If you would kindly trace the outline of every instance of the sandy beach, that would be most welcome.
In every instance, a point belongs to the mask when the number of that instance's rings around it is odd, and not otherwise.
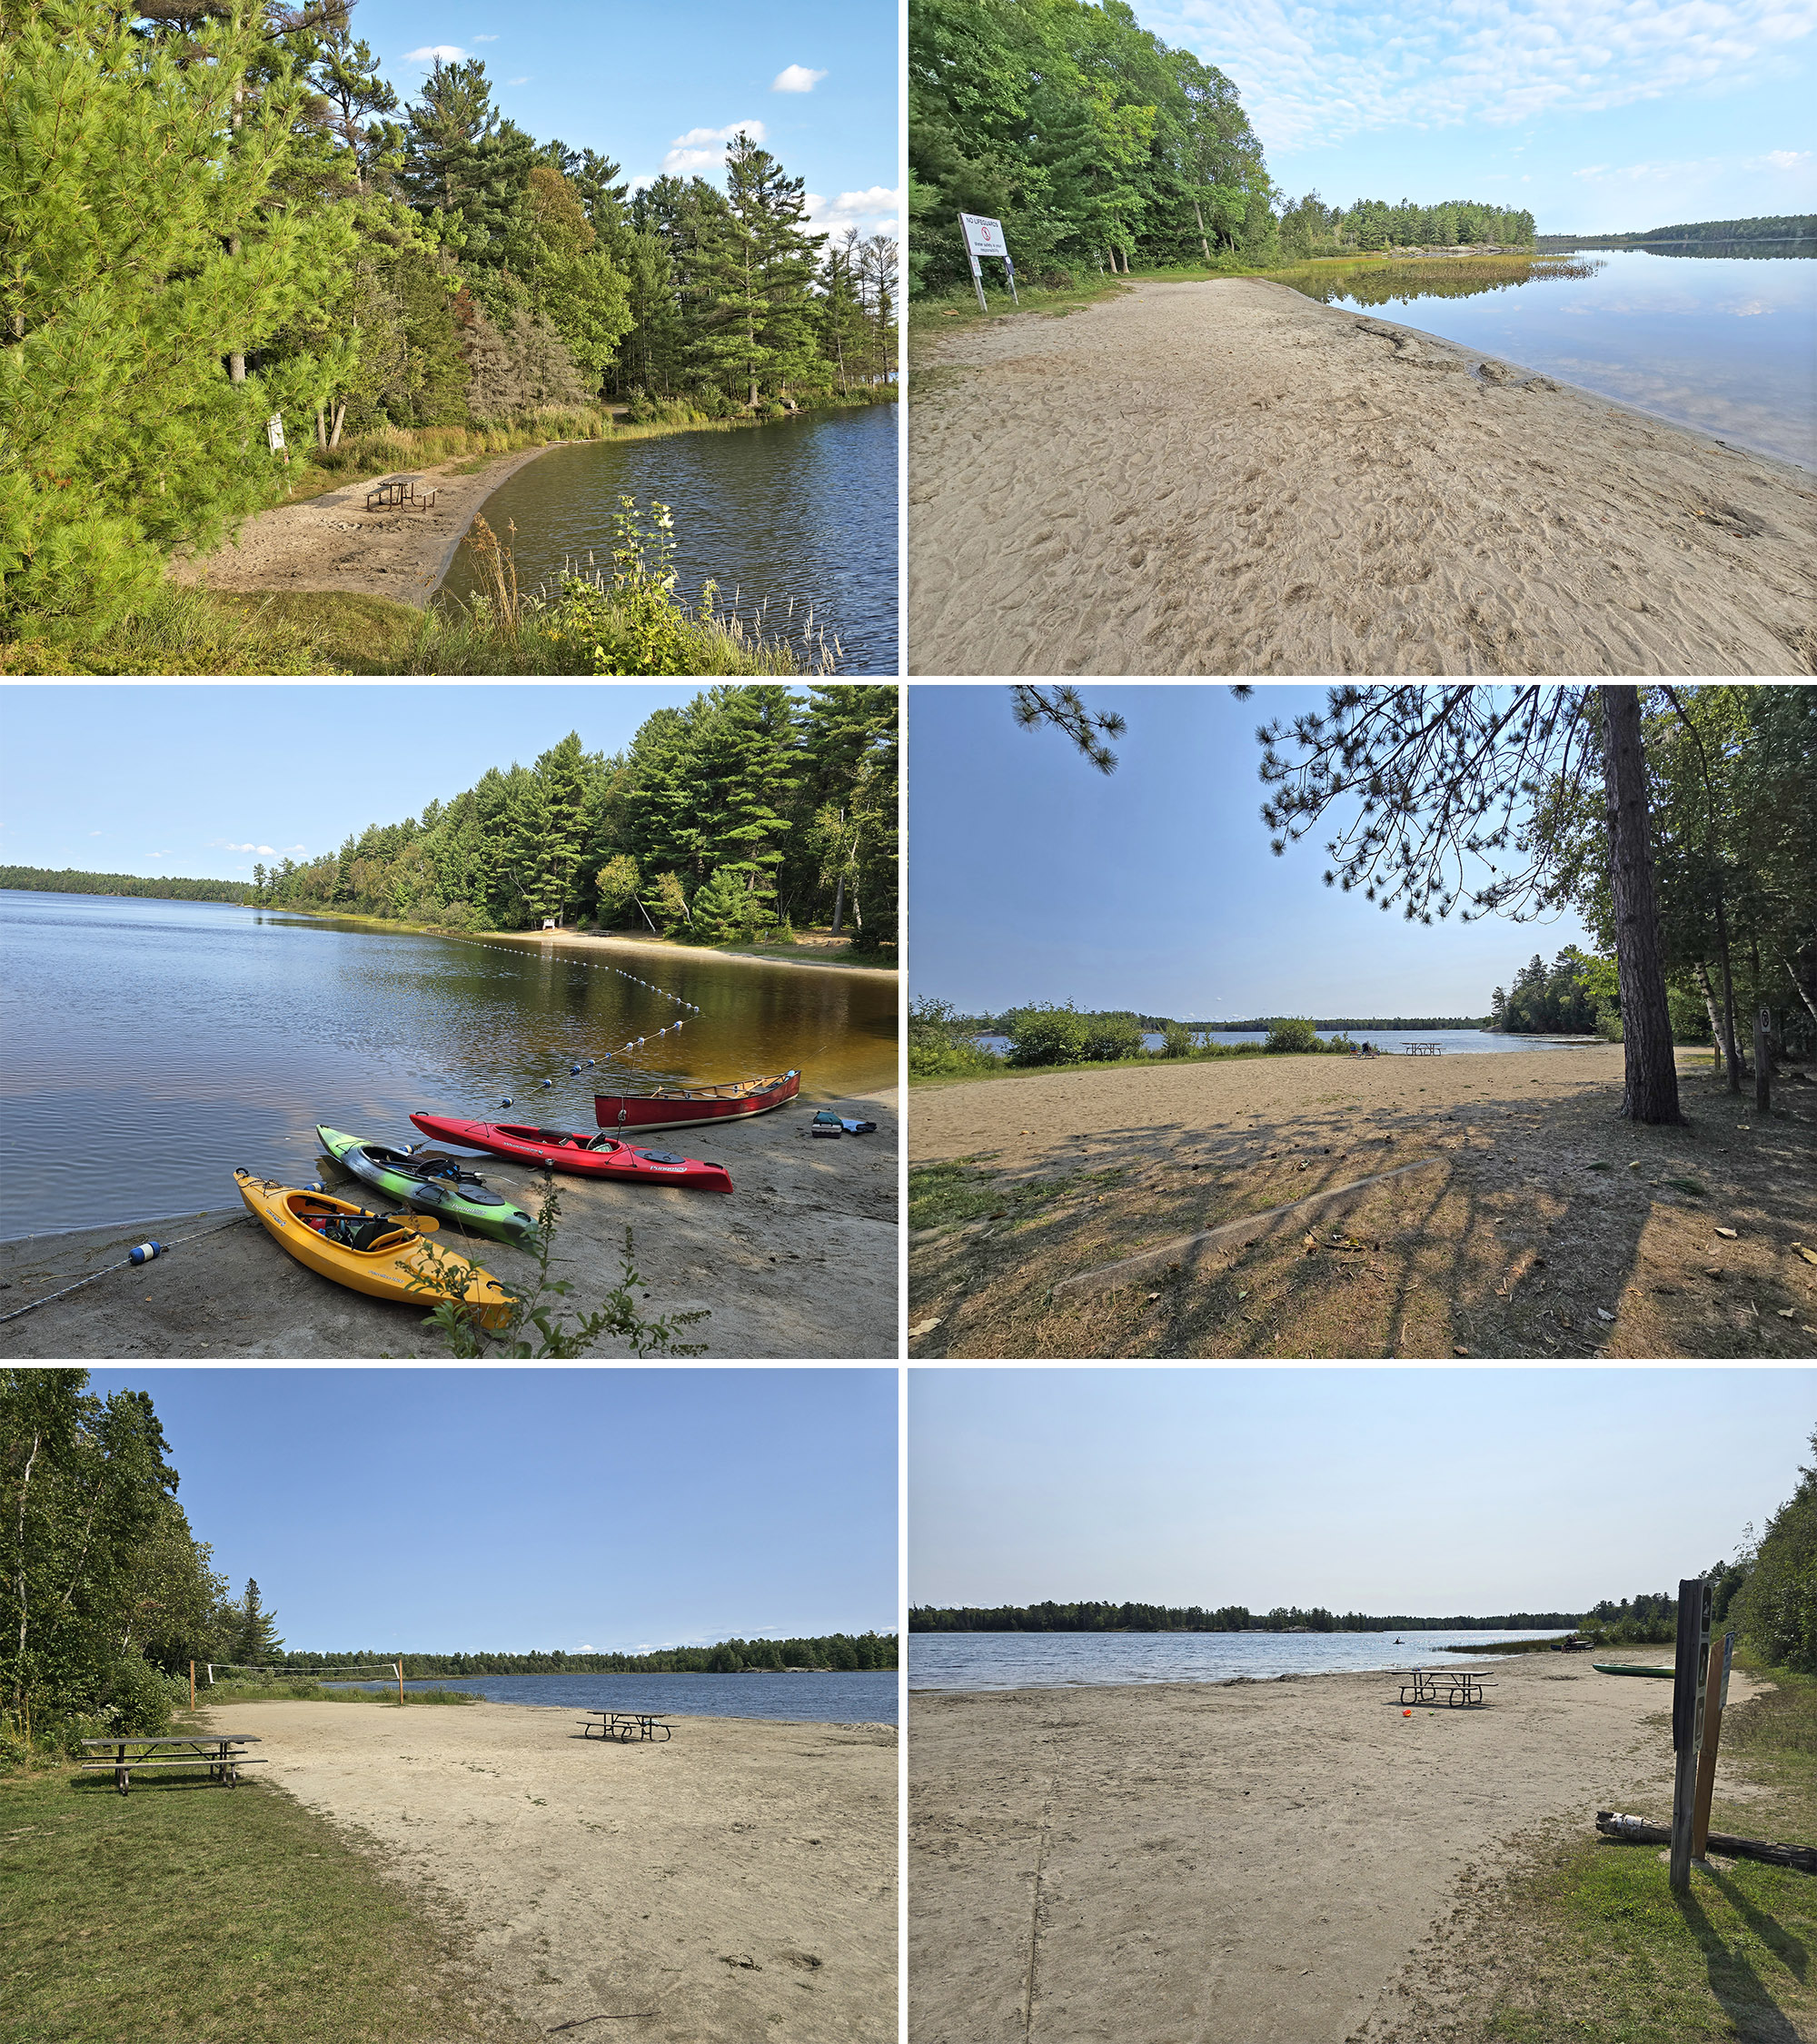
[[[432,509],[368,511],[367,497],[381,477],[365,477],[326,493],[261,512],[245,521],[237,535],[206,555],[181,557],[171,565],[174,582],[230,593],[258,591],[329,591],[382,597],[426,608],[483,501],[511,475],[562,442],[500,456],[466,474],[473,458],[468,455],[426,468],[393,471],[438,493]]]
[[[1073,315],[1006,317],[936,341],[909,410],[909,671],[920,674],[1250,674],[1786,675],[1817,672],[1817,475],[1643,415],[1405,326],[1326,306],[1266,279],[1140,284]]]
[[[1460,1897],[1508,1866],[1516,1832],[1564,1820],[1592,1829],[1597,1807],[1670,1809],[1670,1685],[1596,1675],[1583,1658],[1544,1655],[1500,1660],[1486,1709],[1402,1712],[1392,1675],[1331,1675],[1277,1682],[910,1694],[909,2035],[917,2044],[1343,2044],[1385,2000]],[[1731,1704],[1754,1692],[1737,1675]]]
[[[217,1728],[256,1734],[265,1779],[343,1826],[369,1837],[388,1872],[457,1914],[478,1960],[518,2011],[539,2028],[675,2044],[749,2044],[771,2038],[825,2044],[896,2037],[897,1736],[894,1728],[702,1717],[680,1719],[671,1741],[628,1746],[581,1738],[578,1712],[485,1703],[465,1708],[260,1702],[233,1705],[209,1716]]]
[[[644,1319],[705,1306],[711,1316],[679,1337],[706,1344],[706,1361],[802,1357],[894,1358],[898,1347],[897,1114],[894,1090],[850,1096],[851,1109],[877,1121],[875,1135],[826,1143],[806,1134],[814,1106],[803,1102],[731,1127],[679,1131],[683,1155],[708,1156],[730,1167],[735,1189],[730,1196],[561,1177],[562,1225],[553,1275],[575,1285],[558,1314],[594,1307],[618,1280],[624,1227],[630,1225],[649,1299],[638,1305]],[[422,1309],[372,1299],[303,1268],[238,1208],[0,1243],[0,1311],[9,1311],[121,1260],[149,1235],[165,1243],[197,1235],[144,1267],[117,1271],[0,1329],[0,1355],[21,1358],[216,1357],[367,1359],[444,1354],[421,1326]],[[505,1281],[528,1283],[534,1266],[524,1251],[449,1230],[443,1239]],[[528,1211],[539,1210],[538,1173],[490,1156],[480,1165],[487,1183]],[[382,1209],[385,1202],[322,1159],[325,1185]],[[605,1341],[593,1353],[602,1361],[629,1354],[624,1345]]]
[[[1420,1057],[1262,1057],[1022,1076],[914,1089],[910,1169],[943,1165],[963,1204],[909,1233],[910,1356],[1635,1356],[1790,1358],[1817,1354],[1817,1267],[1799,1249],[1817,1250],[1817,1090],[1782,1076],[1768,1117],[1711,1082],[1706,1054],[1679,1053],[1683,1126],[1638,1126],[1618,1119],[1623,1049],[1596,1046]],[[1195,1235],[1372,1177],[1385,1181],[1335,1208],[1290,1213],[1257,1239],[1181,1247]],[[1154,1250],[1166,1253],[1097,1290],[1067,1283]],[[940,1203],[939,1182],[911,1179],[911,1222]]]

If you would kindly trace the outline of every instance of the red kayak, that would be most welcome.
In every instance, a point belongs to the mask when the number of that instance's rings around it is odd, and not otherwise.
[[[425,1135],[465,1147],[484,1151],[516,1161],[593,1177],[606,1177],[730,1193],[734,1189],[728,1170],[719,1164],[652,1150],[639,1149],[613,1137],[513,1125],[485,1124],[434,1115],[412,1114],[410,1119]]]
[[[630,1129],[703,1126],[735,1120],[773,1110],[798,1096],[801,1074],[792,1069],[783,1074],[712,1086],[660,1086],[638,1094],[595,1094],[596,1120],[601,1128]]]

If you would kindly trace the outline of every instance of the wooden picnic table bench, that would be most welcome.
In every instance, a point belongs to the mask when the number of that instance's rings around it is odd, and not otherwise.
[[[582,1719],[583,1738],[596,1735],[603,1739],[611,1738],[621,1742],[663,1740],[672,1738],[672,1724],[660,1713],[616,1711],[592,1711]]]
[[[1439,1040],[1409,1040],[1402,1046],[1404,1054],[1411,1056],[1442,1055],[1443,1046]]]
[[[433,508],[438,494],[435,489],[424,491],[418,488],[417,480],[412,476],[385,478],[368,491],[367,511],[383,508],[412,508],[422,510]]]
[[[208,1768],[211,1779],[223,1781],[229,1788],[237,1785],[239,1769],[245,1764],[265,1764],[261,1757],[249,1755],[239,1749],[262,1741],[257,1736],[208,1733],[166,1736],[122,1735],[82,1741],[83,1748],[102,1750],[114,1757],[85,1760],[78,1765],[84,1770],[112,1771],[120,1794],[129,1793],[131,1773],[148,1768]]]
[[[1417,1669],[1405,1675],[1399,1698],[1403,1706],[1410,1704],[1434,1706],[1442,1700],[1450,1707],[1472,1707],[1484,1704],[1484,1682],[1481,1674],[1472,1671]],[[1485,1686],[1498,1686],[1493,1681]]]

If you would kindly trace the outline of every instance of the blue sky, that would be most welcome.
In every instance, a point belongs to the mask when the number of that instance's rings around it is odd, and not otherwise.
[[[573,148],[591,147],[620,163],[627,178],[649,181],[666,170],[720,181],[725,141],[742,124],[807,184],[818,229],[894,232],[898,213],[898,31],[896,0],[790,0],[760,6],[748,0],[689,0],[685,6],[654,6],[604,0],[360,0],[352,19],[402,98],[413,96],[438,50],[446,62],[483,59],[499,108],[541,142],[558,137]]]
[[[0,737],[11,763],[0,819],[0,863],[151,876],[250,879],[253,863],[318,856],[372,823],[393,823],[472,785],[488,768],[529,763],[574,729],[589,750],[618,751],[654,709],[691,700],[699,685],[612,683],[398,686],[361,682],[351,685],[7,685],[0,695]]]
[[[1758,1530],[1795,1488],[1817,1413],[1817,1370],[911,1370],[909,1392],[909,1602],[946,1605],[1092,1599],[1267,1608],[1291,1603],[1418,1615],[1585,1609],[1600,1599],[1665,1589],[1733,1554],[1750,1521]]]
[[[1256,725],[1324,704],[1324,687],[1260,688],[1240,703],[1225,685],[1151,686],[1082,685],[1088,706],[1123,711],[1129,725],[1115,774],[1097,775],[1057,729],[1018,730],[1007,685],[916,685],[909,690],[910,984],[914,995],[952,1000],[968,1012],[996,1012],[1020,1001],[1061,1001],[1203,1020],[1289,1013],[1326,1016],[1485,1015],[1491,994],[1533,956],[1591,942],[1575,917],[1521,927],[1499,918],[1419,928],[1322,885],[1324,832],[1275,859],[1261,821]]]
[[[89,1389],[148,1391],[164,1427],[192,1529],[238,1593],[252,1575],[293,1651],[640,1650],[727,1638],[894,1630],[897,1603],[897,1379],[894,1370],[192,1370],[98,1369]]]
[[[1272,177],[1296,196],[1316,186],[1326,202],[1474,199],[1532,210],[1543,233],[1614,233],[1697,220],[1802,213],[1817,207],[1811,115],[1817,5],[1801,0],[1376,0],[1362,5],[1284,0],[1135,0],[1138,20],[1172,45],[1188,47],[1231,77],[1265,145]]]

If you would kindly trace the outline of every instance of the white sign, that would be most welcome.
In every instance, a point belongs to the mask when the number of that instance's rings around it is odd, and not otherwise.
[[[959,217],[968,253],[975,256],[1007,259],[1008,253],[1000,222],[995,219],[961,213]]]
[[[285,445],[282,418],[280,413],[273,413],[269,420],[267,427],[269,449],[273,451],[284,451]]]

